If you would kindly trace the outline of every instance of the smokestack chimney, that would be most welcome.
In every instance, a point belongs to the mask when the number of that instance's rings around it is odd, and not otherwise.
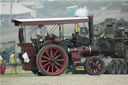
[[[89,27],[89,31],[90,41],[92,44],[94,40],[94,36],[93,23],[93,15],[89,15],[88,17],[89,19],[89,23],[88,21]]]

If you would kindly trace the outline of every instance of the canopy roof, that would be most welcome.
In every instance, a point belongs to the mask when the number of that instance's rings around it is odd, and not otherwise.
[[[88,22],[89,21],[88,17],[69,17],[67,18],[47,18],[33,19],[13,19],[12,22],[14,22],[16,26],[21,25],[19,24],[26,25],[36,25],[43,24],[47,25],[50,24],[48,25],[53,24],[66,24],[77,23]]]

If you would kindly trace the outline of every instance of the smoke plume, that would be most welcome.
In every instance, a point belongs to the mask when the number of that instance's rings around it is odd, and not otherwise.
[[[77,11],[76,9],[75,16],[82,17],[87,17],[88,15],[88,11],[86,7],[82,7],[84,8],[79,8]]]

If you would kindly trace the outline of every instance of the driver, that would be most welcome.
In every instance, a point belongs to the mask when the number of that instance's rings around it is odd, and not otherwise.
[[[38,27],[32,30],[31,33],[30,38],[31,40],[34,44],[35,49],[39,49],[41,44],[40,42],[40,38],[44,38],[45,37],[47,33],[47,29],[46,26],[45,26],[41,24],[39,25],[38,26]]]

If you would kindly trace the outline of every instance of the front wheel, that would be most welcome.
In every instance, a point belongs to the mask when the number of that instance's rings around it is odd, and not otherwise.
[[[91,75],[99,75],[103,73],[105,69],[105,65],[103,60],[101,58],[97,57],[92,57],[88,58],[85,62],[84,67],[87,73]]]
[[[65,50],[60,46],[53,44],[49,45],[47,45],[42,48],[39,52],[37,56],[36,63],[38,68],[42,74],[50,76],[54,76],[59,75],[65,71],[66,68],[67,70],[68,63],[69,61],[68,56]]]

